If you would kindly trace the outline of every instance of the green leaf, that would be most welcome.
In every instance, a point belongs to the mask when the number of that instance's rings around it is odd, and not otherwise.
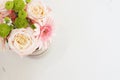
[[[7,10],[11,10],[13,8],[14,4],[14,2],[12,1],[7,1],[5,5],[5,7]]]
[[[0,24],[0,36],[4,38],[6,38],[9,34],[11,30],[11,27],[6,24],[2,23],[4,24]]]
[[[27,19],[17,18],[16,17],[15,23],[14,23],[17,29],[18,28],[26,28],[28,26],[28,22]]]
[[[35,25],[33,23],[30,27],[33,29],[36,29]]]

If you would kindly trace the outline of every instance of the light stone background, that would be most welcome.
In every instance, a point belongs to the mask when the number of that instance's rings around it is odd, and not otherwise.
[[[54,42],[51,46],[51,47],[47,53],[41,56],[33,57],[27,57],[21,58],[17,55],[9,52],[1,53],[0,54],[0,80],[120,80],[120,0],[45,0],[45,2],[53,7],[55,15],[56,23],[56,35],[54,38]]]

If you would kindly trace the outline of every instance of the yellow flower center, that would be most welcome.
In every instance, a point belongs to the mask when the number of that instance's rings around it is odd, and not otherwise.
[[[39,15],[44,16],[45,14],[44,8],[40,6],[36,7],[32,7],[31,10],[32,8],[32,13],[36,15],[36,16]]]
[[[27,44],[30,39],[26,36],[22,34],[19,34],[14,37],[16,38],[14,38],[17,43],[22,50],[26,44],[27,46]]]

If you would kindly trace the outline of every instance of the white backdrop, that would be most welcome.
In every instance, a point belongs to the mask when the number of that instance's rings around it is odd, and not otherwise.
[[[5,52],[7,53],[0,53],[0,80],[120,80],[120,62],[120,36],[119,38],[120,32],[120,1],[118,0],[45,0],[45,2],[53,7],[55,15],[56,23],[56,35],[54,38],[54,42],[51,46],[51,49],[45,55],[36,57],[29,57],[21,58],[17,55],[12,53]]]

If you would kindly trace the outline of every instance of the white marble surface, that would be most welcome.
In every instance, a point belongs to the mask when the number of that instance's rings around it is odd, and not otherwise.
[[[51,49],[45,55],[36,57],[29,57],[21,58],[15,54],[11,53],[0,53],[0,80],[120,80],[120,27],[120,1],[118,0],[44,0],[53,7],[56,19],[56,23],[57,27],[56,30],[56,34],[57,34],[53,41],[55,41],[51,47]]]

